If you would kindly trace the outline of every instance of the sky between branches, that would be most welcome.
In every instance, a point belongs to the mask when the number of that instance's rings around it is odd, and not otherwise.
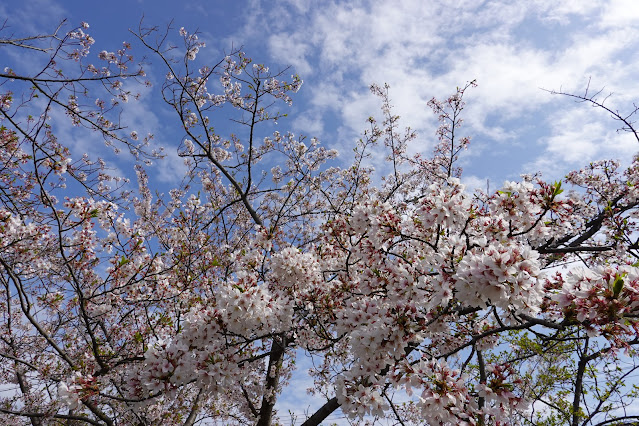
[[[175,32],[184,25],[190,32],[199,30],[207,46],[198,59],[216,61],[233,47],[241,46],[249,56],[278,70],[289,65],[305,80],[301,91],[295,96],[289,119],[279,122],[282,129],[317,137],[325,144],[347,153],[366,125],[366,117],[379,113],[379,101],[367,91],[370,83],[390,83],[392,101],[404,125],[417,129],[420,136],[410,149],[428,153],[434,142],[435,118],[425,104],[432,96],[443,98],[474,78],[480,86],[468,91],[464,133],[472,137],[471,148],[462,158],[466,184],[483,187],[489,178],[494,189],[506,179],[515,180],[523,173],[542,171],[547,179],[556,179],[590,161],[603,158],[629,159],[638,148],[629,135],[616,134],[616,124],[605,113],[540,90],[557,89],[582,94],[590,79],[591,90],[603,89],[602,97],[613,92],[606,105],[627,112],[639,98],[639,5],[633,0],[555,0],[359,1],[332,2],[303,0],[221,1],[114,0],[106,2],[84,2],[73,0],[10,0],[0,3],[0,17],[7,20],[9,32],[19,36],[51,31],[64,17],[74,26],[86,20],[96,41],[91,54],[119,48],[122,41],[135,39],[127,30],[137,28],[143,15],[145,25],[166,26],[172,19]],[[126,105],[130,128],[156,134],[156,141],[172,152],[182,136],[178,124],[152,89],[143,93],[142,101]],[[0,66],[11,65],[17,72],[26,71],[32,60],[7,54],[0,50]],[[169,184],[179,179],[181,161],[174,156],[162,169],[161,179]],[[147,68],[152,82],[159,86],[164,76],[159,63],[150,57]],[[73,140],[73,134],[61,132],[78,151],[90,150],[83,141]],[[135,48],[138,58],[148,52]],[[120,169],[130,169],[123,158]],[[216,128],[229,125],[224,120]]]
[[[469,151],[461,158],[466,185],[485,188],[487,178],[495,190],[505,180],[517,180],[521,173],[543,172],[543,177],[554,180],[597,159],[614,158],[627,162],[639,149],[631,135],[616,133],[617,124],[602,111],[553,95],[541,89],[560,89],[582,95],[589,81],[591,90],[603,89],[600,99],[613,92],[606,105],[627,112],[639,98],[639,3],[635,0],[453,0],[371,1],[255,0],[218,1],[116,0],[90,2],[73,0],[5,0],[0,3],[0,21],[7,20],[4,35],[24,36],[50,32],[66,17],[70,29],[84,21],[90,24],[89,32],[97,41],[88,60],[97,62],[98,51],[118,49],[123,41],[135,41],[128,28],[136,29],[144,15],[144,24],[165,27],[173,20],[175,42],[179,27],[200,31],[200,39],[208,44],[197,59],[214,63],[234,47],[242,46],[248,56],[277,70],[289,66],[305,80],[286,119],[279,122],[280,129],[317,137],[326,145],[348,154],[366,125],[366,117],[379,114],[380,100],[369,93],[368,85],[388,83],[393,104],[404,125],[414,127],[420,135],[409,149],[428,153],[435,142],[436,119],[425,104],[432,96],[442,99],[475,78],[479,86],[466,92],[467,106],[462,134],[472,137]],[[169,187],[180,182],[181,162],[174,150],[184,136],[179,123],[163,103],[154,88],[143,90],[141,100],[125,105],[127,125],[141,133],[154,132],[157,144],[165,146],[170,158],[151,172],[151,185]],[[99,137],[77,139],[64,117],[59,117],[57,130],[60,141],[78,151],[111,155],[100,147]],[[17,73],[28,73],[35,60],[16,50],[0,49],[0,69],[10,65]],[[146,71],[157,89],[166,75],[156,58],[149,57]],[[110,157],[111,164],[127,175],[132,171],[131,159]],[[301,415],[305,407],[285,396],[279,409],[291,408]],[[302,395],[305,378],[294,379],[292,386],[300,389],[294,397]],[[137,58],[149,53],[133,42]],[[231,124],[224,120],[213,124],[221,131]]]

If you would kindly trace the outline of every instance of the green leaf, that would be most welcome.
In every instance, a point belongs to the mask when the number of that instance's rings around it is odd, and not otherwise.
[[[624,273],[620,275],[618,274],[616,275],[615,280],[613,284],[613,289],[612,287],[614,298],[617,298],[623,288],[624,283],[623,278],[626,274],[627,273]]]
[[[552,184],[553,189],[553,198],[558,195],[564,192],[561,188],[561,181],[557,181]]]

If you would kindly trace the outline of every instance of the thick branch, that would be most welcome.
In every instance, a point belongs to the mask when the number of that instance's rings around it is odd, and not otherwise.
[[[287,341],[285,335],[281,339],[273,338],[267,371],[266,385],[259,414],[260,416],[256,426],[270,426],[272,421],[273,409],[276,401],[279,382]]]
[[[336,397],[334,397],[329,400],[309,418],[301,426],[317,426],[321,424],[328,416],[338,409],[340,405],[338,402]]]

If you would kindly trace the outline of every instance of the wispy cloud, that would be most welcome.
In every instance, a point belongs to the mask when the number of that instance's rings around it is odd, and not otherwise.
[[[480,86],[468,94],[470,112],[465,133],[480,136],[476,140],[494,143],[516,143],[530,137],[529,126],[537,127],[535,134],[544,140],[529,141],[527,145],[537,147],[536,160],[521,162],[520,172],[532,172],[524,167],[543,166],[549,157],[560,158],[563,165],[574,166],[590,154],[604,156],[624,154],[613,144],[601,142],[600,133],[591,131],[570,132],[566,127],[566,102],[539,89],[573,88],[582,91],[591,76],[593,84],[606,85],[622,99],[639,89],[635,76],[639,66],[639,57],[627,53],[638,46],[639,18],[631,1],[575,1],[559,2],[544,0],[525,2],[495,1],[428,1],[362,1],[312,4],[305,1],[289,1],[289,8],[267,8],[263,2],[257,9],[260,13],[251,17],[251,31],[260,28],[270,53],[276,60],[291,63],[307,81],[301,96],[314,110],[313,130],[322,129],[329,135],[334,128],[335,133],[322,139],[334,139],[337,133],[354,138],[364,127],[366,118],[375,112],[380,103],[366,92],[369,83],[390,83],[393,102],[406,124],[418,129],[426,140],[434,126],[425,102],[432,96],[443,97],[468,80],[477,79]],[[607,116],[582,113],[571,116],[572,130],[582,118],[591,129],[609,129],[611,124]],[[486,151],[479,141],[472,149]]]

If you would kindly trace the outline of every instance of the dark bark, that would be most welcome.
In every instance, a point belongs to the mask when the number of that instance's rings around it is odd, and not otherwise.
[[[329,400],[309,418],[301,426],[317,426],[336,410],[340,405],[338,402],[336,397],[334,397]]]

